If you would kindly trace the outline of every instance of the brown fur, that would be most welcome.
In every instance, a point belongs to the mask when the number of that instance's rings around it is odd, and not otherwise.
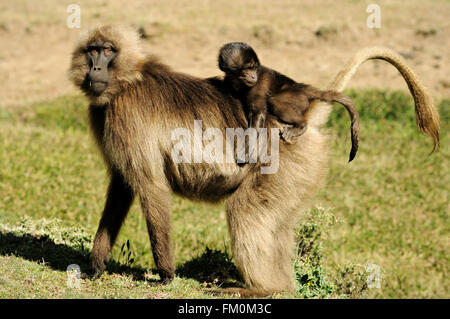
[[[318,100],[328,102],[337,102],[346,107],[351,119],[351,134],[352,148],[350,152],[349,161],[353,160],[357,153],[359,132],[359,114],[352,101],[349,97],[342,93],[330,90],[323,91],[306,84],[298,83],[286,76],[274,70],[260,64],[258,56],[251,46],[242,42],[232,42],[225,45],[220,49],[218,60],[220,69],[225,72],[225,81],[246,103],[248,110],[249,126],[255,128],[264,127],[265,119],[268,112],[276,116],[281,122],[292,125],[292,127],[286,127],[281,131],[281,135],[284,140],[290,142],[294,138],[303,134],[307,126],[305,115],[309,109],[311,101]]]
[[[170,135],[173,128],[182,127],[192,130],[194,118],[202,120],[204,128],[247,127],[245,114],[240,100],[233,98],[219,79],[201,79],[175,72],[151,57],[141,57],[136,32],[124,28],[107,26],[90,31],[83,36],[74,52],[70,77],[75,84],[80,86],[88,69],[83,50],[88,42],[97,37],[105,37],[114,44],[118,51],[117,59],[111,67],[112,77],[111,86],[99,97],[87,96],[91,99],[90,122],[93,133],[109,169],[111,180],[103,215],[94,241],[92,264],[97,276],[103,271],[114,241],[135,194],[139,197],[147,223],[154,257],[161,278],[168,282],[174,275],[174,264],[170,241],[170,194],[174,192],[189,198],[214,201],[226,198],[226,210],[234,260],[244,278],[248,288],[256,293],[269,293],[283,291],[294,291],[292,260],[294,252],[294,241],[293,230],[300,212],[304,210],[322,184],[326,175],[327,143],[325,136],[320,130],[319,117],[324,123],[328,108],[318,104],[310,115],[309,128],[294,144],[281,143],[279,168],[276,174],[262,174],[252,165],[239,166],[235,164],[178,164],[173,162],[170,155],[172,144]],[[269,117],[267,123],[268,127],[281,126],[274,119]]]

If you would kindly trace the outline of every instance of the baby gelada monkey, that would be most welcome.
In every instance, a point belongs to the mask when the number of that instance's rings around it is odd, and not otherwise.
[[[267,112],[275,116],[282,122],[293,126],[285,127],[281,132],[281,138],[290,143],[292,138],[302,135],[306,131],[307,123],[305,115],[313,100],[319,100],[327,102],[338,102],[346,108],[351,118],[351,132],[352,148],[350,152],[349,161],[353,160],[357,152],[358,146],[359,124],[359,115],[351,99],[346,95],[339,92],[327,90],[323,91],[306,84],[299,83],[276,71],[261,65],[255,51],[248,44],[241,42],[233,42],[225,45],[220,49],[218,61],[220,70],[225,72],[225,82],[229,84],[235,92],[245,100],[248,111],[249,127],[258,129],[264,127]]]

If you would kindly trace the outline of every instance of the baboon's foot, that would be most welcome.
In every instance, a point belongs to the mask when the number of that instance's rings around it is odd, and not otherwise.
[[[168,277],[164,278],[161,278],[160,283],[162,285],[167,285],[171,283],[173,281],[174,277]]]
[[[175,273],[172,271],[167,271],[159,270],[158,273],[160,277],[160,282],[162,285],[166,285],[170,284],[173,280],[175,276]]]
[[[101,277],[104,271],[103,269],[94,269],[89,273],[82,273],[80,277],[82,278],[80,279],[88,279],[92,281],[94,281]]]

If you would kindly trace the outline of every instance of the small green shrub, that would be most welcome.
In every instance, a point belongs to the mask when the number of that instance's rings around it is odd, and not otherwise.
[[[324,239],[324,235],[340,221],[328,210],[321,207],[317,207],[312,210],[300,221],[300,225],[296,231],[297,241],[297,252],[294,264],[294,269],[297,289],[297,293],[300,297],[307,298],[345,298],[349,297],[354,298],[361,297],[367,287],[365,273],[356,271],[354,265],[348,265],[341,270],[334,276],[323,266],[322,255],[322,243]]]

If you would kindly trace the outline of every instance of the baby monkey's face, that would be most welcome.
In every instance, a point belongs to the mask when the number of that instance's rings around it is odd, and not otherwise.
[[[256,84],[258,80],[257,67],[255,66],[250,66],[252,67],[243,68],[240,72],[240,76],[239,74],[238,79],[248,87],[252,87]]]

